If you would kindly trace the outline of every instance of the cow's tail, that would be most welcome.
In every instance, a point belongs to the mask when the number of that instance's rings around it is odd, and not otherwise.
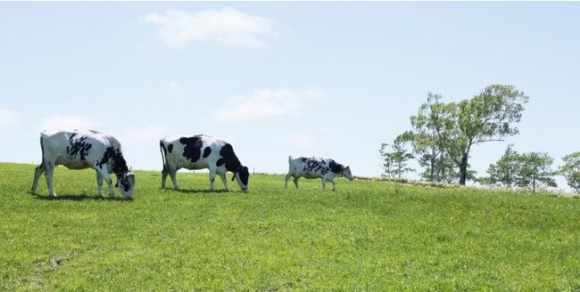
[[[44,165],[45,155],[44,147],[43,142],[43,137],[41,134],[40,140],[41,152],[42,156],[41,165]]]
[[[163,172],[166,173],[167,171],[167,159],[166,161],[167,150],[163,142],[163,140],[160,140],[160,150],[162,159],[163,167]]]

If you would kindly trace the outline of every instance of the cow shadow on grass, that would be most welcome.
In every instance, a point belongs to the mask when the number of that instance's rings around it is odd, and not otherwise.
[[[132,199],[125,199],[121,196],[117,196],[113,198],[107,197],[109,196],[101,197],[94,195],[87,195],[86,193],[78,194],[59,194],[55,197],[51,197],[47,195],[42,195],[30,193],[35,199],[49,201],[111,201],[128,202],[132,202]]]
[[[160,191],[167,192],[174,192],[186,194],[195,194],[199,193],[212,194],[232,193],[236,192],[231,190],[227,191],[223,189],[216,189],[212,191],[208,189],[180,189],[166,188],[164,189],[160,189]]]

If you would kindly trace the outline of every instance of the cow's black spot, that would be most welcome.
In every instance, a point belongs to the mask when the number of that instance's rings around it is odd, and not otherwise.
[[[86,136],[81,136],[76,139],[75,140],[76,134],[72,134],[69,139],[69,145],[67,148],[67,155],[74,158],[78,155],[80,156],[80,160],[85,161],[86,156],[89,154],[89,150],[91,149],[92,145],[91,143],[86,141],[89,138]]]
[[[317,159],[313,157],[313,158],[306,159],[306,161],[304,167],[304,171],[308,173],[317,173],[323,175],[325,175],[329,170],[329,168],[326,161]]]
[[[167,149],[168,153],[172,153],[173,148],[173,144],[169,144],[167,147]]]
[[[121,177],[128,172],[128,168],[125,160],[119,148],[111,147],[107,147],[102,157],[97,163],[97,166],[100,167],[107,164],[111,163],[112,172],[116,174],[118,178]]]
[[[184,145],[184,149],[183,156],[187,158],[192,162],[195,162],[199,160],[201,156],[201,149],[203,145],[203,143],[201,137],[197,136],[192,136],[194,137],[184,137],[180,138],[180,142]]]
[[[130,190],[131,186],[131,185],[128,179],[124,178],[120,180],[122,186],[124,191],[126,192]]]
[[[330,168],[330,172],[331,171],[335,173],[340,173],[340,172],[343,168],[342,164],[340,164],[335,161],[331,159],[328,162],[328,168]]]
[[[302,162],[306,162],[307,160],[307,158],[303,157],[301,158]]]
[[[210,154],[211,153],[211,149],[210,147],[206,147],[204,150],[203,154],[203,158],[207,158]]]
[[[216,166],[218,166],[218,167],[224,164],[225,162],[226,161],[222,158],[221,158],[216,162]]]
[[[248,168],[245,166],[241,167],[240,166],[239,172],[239,176],[242,183],[246,186],[248,186],[249,176],[250,175],[249,172]]]
[[[235,154],[231,145],[231,144],[227,143],[221,148],[219,153],[223,160],[224,160],[225,166],[228,171],[234,172],[238,171],[238,170],[241,165],[241,163]]]
[[[100,168],[102,168],[102,166],[108,163],[111,158],[115,155],[114,147],[111,146],[111,147],[106,148],[104,153],[100,160],[97,161],[97,166]]]
[[[329,165],[330,171],[332,171],[334,173],[340,173],[344,167],[340,164],[335,162],[336,161],[332,160],[333,159],[329,160]]]
[[[113,157],[113,172],[119,177],[121,177],[129,171],[128,167],[124,158],[121,152],[120,153],[120,149],[116,149],[115,151],[115,155]]]

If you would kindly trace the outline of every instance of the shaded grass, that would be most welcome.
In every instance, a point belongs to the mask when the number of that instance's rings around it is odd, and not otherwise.
[[[320,180],[300,180],[301,189],[283,188],[284,177],[273,175],[251,175],[249,192],[241,192],[236,184],[230,184],[230,192],[207,192],[208,182],[207,174],[177,173],[183,191],[160,190],[160,172],[137,172],[137,187],[134,201],[97,198],[94,171],[72,171],[58,167],[55,176],[56,199],[49,199],[44,178],[39,182],[38,195],[29,194],[34,165],[0,163],[0,249],[0,290],[15,291],[85,290],[104,291],[117,290],[260,291],[320,291],[479,290],[510,291],[535,290],[576,291],[580,289],[580,263],[576,253],[580,247],[580,200],[509,193],[505,194],[464,188],[438,189],[399,185],[397,193],[393,184],[385,182],[337,180],[337,192],[321,191]],[[223,188],[218,179],[216,189]]]

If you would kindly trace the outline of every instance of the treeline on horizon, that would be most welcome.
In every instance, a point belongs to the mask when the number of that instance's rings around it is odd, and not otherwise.
[[[489,142],[502,141],[507,137],[520,134],[517,125],[520,121],[529,97],[512,86],[495,84],[488,86],[477,95],[470,99],[447,103],[443,102],[440,94],[428,93],[427,101],[420,106],[417,114],[410,117],[411,129],[397,136],[391,144],[383,143],[379,151],[382,157],[383,177],[402,179],[405,173],[417,171],[409,166],[409,161],[416,160],[422,169],[420,173],[421,179],[431,182],[457,183],[464,186],[468,180],[488,187],[523,188],[531,188],[534,192],[538,188],[558,188],[554,176],[563,176],[573,191],[580,194],[580,150],[562,157],[563,164],[553,170],[554,159],[545,152],[518,153],[511,143],[499,160],[488,167],[486,176],[478,177],[469,164],[470,152],[474,146]]]

